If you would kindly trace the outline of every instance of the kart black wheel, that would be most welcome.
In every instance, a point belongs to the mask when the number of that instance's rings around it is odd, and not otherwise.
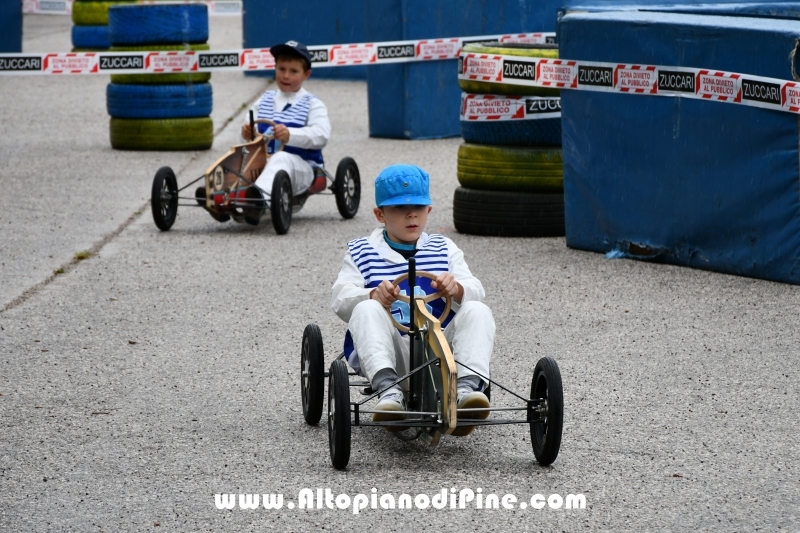
[[[534,406],[534,411],[539,413],[538,417],[534,416],[530,424],[530,430],[533,452],[540,465],[547,466],[554,462],[559,452],[563,426],[563,392],[560,371],[555,361],[549,357],[544,357],[538,361],[534,371],[531,388],[531,400],[544,399],[545,402]]]
[[[351,426],[349,398],[349,379],[346,364],[340,359],[335,359],[330,366],[328,389],[328,427],[330,455],[333,466],[337,469],[341,470],[345,469],[349,461],[351,445]]]
[[[322,337],[319,327],[315,324],[309,324],[305,329],[303,334],[301,356],[301,388],[303,413],[306,424],[317,425],[322,415],[324,397],[324,355]]]
[[[346,219],[352,219],[357,213],[360,201],[360,175],[358,167],[355,161],[349,157],[345,157],[338,163],[334,184],[334,189],[337,207],[342,217]]]
[[[151,208],[154,221],[157,227],[163,231],[168,231],[174,223],[177,214],[178,202],[178,192],[177,181],[174,172],[170,167],[164,166],[159,169],[156,173],[153,181],[151,193]]]
[[[273,180],[270,202],[271,219],[274,228],[277,234],[282,235],[288,232],[291,223],[292,211],[292,187],[290,177],[286,171],[278,171]]]

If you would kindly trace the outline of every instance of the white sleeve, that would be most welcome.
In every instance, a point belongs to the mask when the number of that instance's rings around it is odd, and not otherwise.
[[[306,126],[301,128],[288,128],[290,135],[287,145],[299,148],[308,149],[321,149],[325,147],[330,137],[331,131],[327,108],[323,102],[317,98],[312,98],[309,109]]]
[[[349,252],[345,254],[342,267],[336,281],[333,286],[331,305],[333,309],[340,318],[346,322],[349,322],[353,310],[356,305],[361,302],[369,299],[369,293],[373,290],[365,287],[365,280],[355,264]]]
[[[445,238],[448,246],[448,259],[450,272],[465,290],[461,304],[471,301],[477,301],[482,302],[485,297],[485,292],[481,282],[471,272],[464,259],[463,251],[449,238]]]

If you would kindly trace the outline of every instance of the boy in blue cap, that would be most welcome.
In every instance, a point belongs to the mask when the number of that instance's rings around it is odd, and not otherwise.
[[[272,155],[255,184],[266,200],[270,198],[274,177],[278,171],[285,170],[291,178],[293,196],[300,195],[308,189],[314,180],[314,168],[323,165],[322,149],[330,138],[330,125],[327,109],[322,101],[301,87],[311,74],[311,57],[306,46],[299,42],[291,40],[283,44],[277,44],[269,49],[275,60],[275,74],[278,90],[267,90],[252,108],[255,119],[270,119],[276,123],[273,134],[276,140],[284,143],[284,150],[275,153],[275,139],[268,144],[268,150]],[[248,117],[241,128],[241,136],[246,141],[250,141],[251,131]],[[258,129],[262,134],[268,129],[268,124],[258,124]],[[248,221],[258,224],[258,218]]]
[[[485,376],[489,376],[489,363],[493,346],[495,326],[491,311],[483,302],[485,294],[481,282],[473,276],[464,260],[462,251],[447,237],[423,232],[432,206],[428,174],[418,167],[410,165],[393,165],[383,170],[375,180],[376,218],[381,224],[370,236],[350,241],[343,265],[332,290],[332,308],[349,325],[345,341],[345,355],[350,365],[360,374],[368,378],[374,390],[382,390],[410,370],[408,342],[391,322],[387,310],[401,323],[408,326],[408,306],[396,299],[409,288],[405,282],[398,287],[392,285],[393,280],[408,271],[408,258],[415,256],[417,268],[438,275],[435,281],[419,277],[416,295],[439,293],[453,297],[453,310],[441,320],[445,336],[452,348],[455,359]],[[488,384],[471,371],[458,364],[458,408],[489,408],[489,400],[483,392]],[[386,411],[372,415],[375,421],[404,419],[403,415],[392,411],[405,411],[404,392],[398,385],[382,393],[375,410]],[[437,317],[444,308],[444,300],[438,299],[428,303]],[[455,435],[468,435],[475,426],[456,428]],[[490,412],[484,410],[462,418],[486,418]]]

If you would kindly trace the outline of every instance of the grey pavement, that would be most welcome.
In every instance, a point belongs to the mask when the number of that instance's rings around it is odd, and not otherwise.
[[[233,73],[213,75],[215,142],[211,151],[186,153],[120,152],[109,148],[103,77],[0,77],[0,156],[5,163],[0,179],[0,495],[0,531],[285,531],[352,530],[405,531],[429,527],[438,531],[713,530],[798,530],[800,497],[798,362],[798,287],[683,268],[623,260],[567,249],[564,239],[501,239],[459,235],[451,225],[458,139],[413,142],[368,138],[365,83],[310,80],[307,87],[329,105],[334,134],[325,154],[330,166],[348,154],[357,160],[364,181],[362,208],[354,220],[342,221],[330,196],[311,197],[286,236],[277,236],[268,222],[257,228],[217,223],[200,209],[182,209],[171,232],[158,232],[146,207],[153,174],[161,164],[174,167],[181,185],[196,177],[235,141],[243,109],[267,87],[268,81]],[[321,325],[328,363],[337,355],[345,326],[329,308],[330,290],[349,240],[373,229],[371,180],[386,164],[415,162],[432,173],[434,206],[428,228],[453,238],[464,251],[470,267],[483,282],[498,325],[492,376],[521,392],[527,391],[536,359],[549,354],[560,363],[565,393],[565,427],[560,456],[550,468],[535,464],[526,426],[485,427],[466,438],[445,438],[437,448],[402,442],[377,428],[353,428],[351,464],[344,473],[330,467],[326,429],[303,423],[299,387],[300,336],[306,323]],[[442,510],[297,510],[217,510],[215,493],[282,493],[294,503],[301,488],[329,488],[335,494],[433,494],[452,487],[528,499],[534,494],[585,494],[586,509]],[[25,51],[67,50],[70,21],[64,17],[25,17]],[[211,47],[236,48],[242,36],[235,20],[212,19]],[[77,262],[75,252],[95,249],[93,257]]]

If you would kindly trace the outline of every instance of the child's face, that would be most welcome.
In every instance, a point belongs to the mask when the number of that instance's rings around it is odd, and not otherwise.
[[[311,70],[305,71],[305,64],[301,59],[287,58],[278,58],[276,62],[276,80],[281,91],[286,92],[295,92],[299,91],[303,83],[311,74]]]
[[[388,206],[381,208],[374,208],[374,212],[378,221],[384,224],[389,239],[395,242],[403,244],[415,244],[426,226],[428,215],[432,209],[432,206],[409,205],[399,205],[395,206]]]

